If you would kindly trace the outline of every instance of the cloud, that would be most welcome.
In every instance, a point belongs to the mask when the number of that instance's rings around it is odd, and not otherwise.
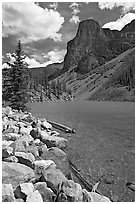
[[[53,50],[47,53],[44,57],[47,61],[47,62],[51,64],[51,63],[62,62],[64,59],[65,53],[66,55],[66,50],[62,50],[60,51],[56,49]]]
[[[57,10],[58,6],[58,3],[56,2],[49,4],[49,8],[51,8],[55,10]]]
[[[38,5],[40,4],[36,4],[32,2],[12,2],[8,3],[3,1],[2,5],[3,29],[2,28],[3,33],[3,37],[7,37],[11,35],[15,35],[24,43],[35,41],[48,38],[54,39],[54,41],[60,41],[61,39],[61,35],[62,34],[58,33],[64,22],[64,17],[61,16],[60,13],[52,9],[43,8]]]
[[[70,20],[71,24],[72,23],[78,24],[76,23],[80,22],[79,17],[74,15],[73,15],[71,19]]]
[[[120,7],[121,5],[122,9],[122,13],[125,14],[132,10],[135,10],[135,2],[99,2],[98,4],[100,9],[112,9],[116,7]]]
[[[111,22],[109,22],[104,25],[103,24],[103,28],[110,28],[112,30],[121,30],[125,25],[129,23],[134,19],[135,19],[135,14],[133,13],[127,13],[129,14],[125,14],[122,18],[121,16],[118,20]]]
[[[79,7],[79,4],[74,2],[75,3],[71,3],[69,7],[72,9],[72,16],[70,20],[71,23],[73,23],[77,24],[79,21],[80,23],[79,16],[77,15],[80,11],[78,7]]]

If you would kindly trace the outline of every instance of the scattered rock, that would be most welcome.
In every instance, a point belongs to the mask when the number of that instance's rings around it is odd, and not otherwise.
[[[13,192],[13,188],[11,184],[2,184],[2,202],[14,202],[15,200],[14,193]]]
[[[14,189],[18,184],[20,184],[21,181],[22,183],[30,180],[34,178],[35,178],[35,174],[33,170],[29,167],[22,164],[16,163],[2,162],[2,183],[11,183]]]
[[[18,139],[15,141],[16,147],[15,151],[18,152],[26,152],[27,150],[26,149],[28,145],[29,147],[29,143],[35,140],[29,135],[25,135],[23,136],[22,136]]]
[[[38,190],[37,190],[33,192],[27,196],[26,202],[43,202],[42,196],[41,195]]]
[[[24,200],[25,201],[26,201],[26,197],[34,191],[34,187],[32,183],[23,183],[19,185],[18,185],[15,190],[14,192],[15,198],[20,198]]]
[[[52,129],[52,125],[46,121],[46,119],[42,122],[43,128],[44,126],[46,130],[47,129],[51,130]]]
[[[37,190],[38,190],[42,197],[44,203],[45,202],[53,202],[55,197],[56,197],[56,196],[50,188],[48,188],[46,183],[44,182],[39,182],[35,184],[36,191]]]
[[[30,132],[30,135],[35,139],[39,139],[40,137],[39,133],[37,128],[33,128]]]
[[[35,160],[35,158],[32,153],[18,152],[16,152],[15,155],[18,159],[18,162],[27,166],[31,168],[33,168],[33,164]]]
[[[63,182],[62,187],[62,189],[65,194],[66,195],[67,195],[69,203],[70,202],[82,202],[83,198],[82,188],[80,184],[76,183],[75,182],[71,180],[67,180],[66,182]]]

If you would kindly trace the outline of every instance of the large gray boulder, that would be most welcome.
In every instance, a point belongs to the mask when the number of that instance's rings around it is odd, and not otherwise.
[[[61,149],[63,149],[67,147],[67,139],[61,138],[63,137],[59,137],[52,135],[54,136],[49,136],[45,131],[41,131],[41,141],[46,144],[48,148],[53,147],[57,147]]]
[[[14,189],[18,184],[19,186],[20,182],[28,182],[30,180],[35,178],[35,174],[33,170],[29,167],[22,164],[16,163],[14,163],[2,162],[2,183],[8,184],[6,183],[11,183]]]
[[[50,148],[41,155],[41,158],[46,160],[49,159],[54,161],[56,165],[56,168],[60,169],[67,178],[70,178],[71,174],[71,171],[67,155],[66,154],[66,153],[57,147],[54,147]]]
[[[2,184],[2,202],[14,202],[15,200],[14,193],[13,192],[13,188],[11,184]]]
[[[83,198],[82,188],[80,184],[76,183],[75,182],[71,180],[68,180],[62,184],[62,190],[67,197],[69,202],[82,202]]]
[[[38,190],[42,197],[44,203],[45,202],[53,202],[56,196],[53,191],[49,188],[48,188],[46,183],[44,182],[39,182],[34,185],[34,186],[36,190]]]
[[[26,201],[27,196],[33,192],[34,192],[35,188],[34,190],[34,187],[32,183],[23,183],[19,185],[18,185],[15,190],[14,193],[16,199],[19,198],[24,199],[22,200]]]
[[[43,202],[42,196],[41,195],[38,190],[37,190],[33,192],[27,196],[26,202]]]
[[[63,184],[62,183],[67,181],[67,179],[60,169],[56,169],[55,167],[49,167],[51,168],[47,168],[42,174],[41,180],[39,181],[44,182],[46,182],[48,187],[51,188],[54,193],[57,194],[59,185]]]
[[[17,156],[18,162],[19,163],[23,164],[31,168],[33,168],[33,164],[35,160],[35,158],[32,153],[20,152],[16,152],[15,154],[16,158]]]

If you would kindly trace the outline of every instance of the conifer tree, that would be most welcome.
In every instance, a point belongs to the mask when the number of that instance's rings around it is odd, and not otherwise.
[[[8,63],[11,67],[10,74],[10,84],[11,84],[10,88],[11,92],[11,96],[9,99],[10,105],[13,109],[22,110],[22,111],[27,110],[26,104],[29,100],[28,92],[29,78],[29,73],[27,65],[24,61],[24,59],[22,47],[21,43],[19,40],[18,44],[14,57],[15,57],[15,61],[12,63],[14,64]]]

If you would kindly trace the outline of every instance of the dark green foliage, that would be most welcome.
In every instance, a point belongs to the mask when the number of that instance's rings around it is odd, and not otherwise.
[[[10,92],[10,97],[8,98],[10,105],[13,109],[22,110],[26,110],[26,104],[29,100],[28,94],[28,90],[30,83],[30,77],[27,65],[24,61],[23,53],[22,48],[20,41],[18,42],[18,46],[14,56],[15,58],[15,62],[14,60],[13,64],[9,63],[7,64],[11,67],[9,73],[9,85],[7,88],[7,92],[11,91]],[[6,95],[6,94],[7,93],[3,94]]]

